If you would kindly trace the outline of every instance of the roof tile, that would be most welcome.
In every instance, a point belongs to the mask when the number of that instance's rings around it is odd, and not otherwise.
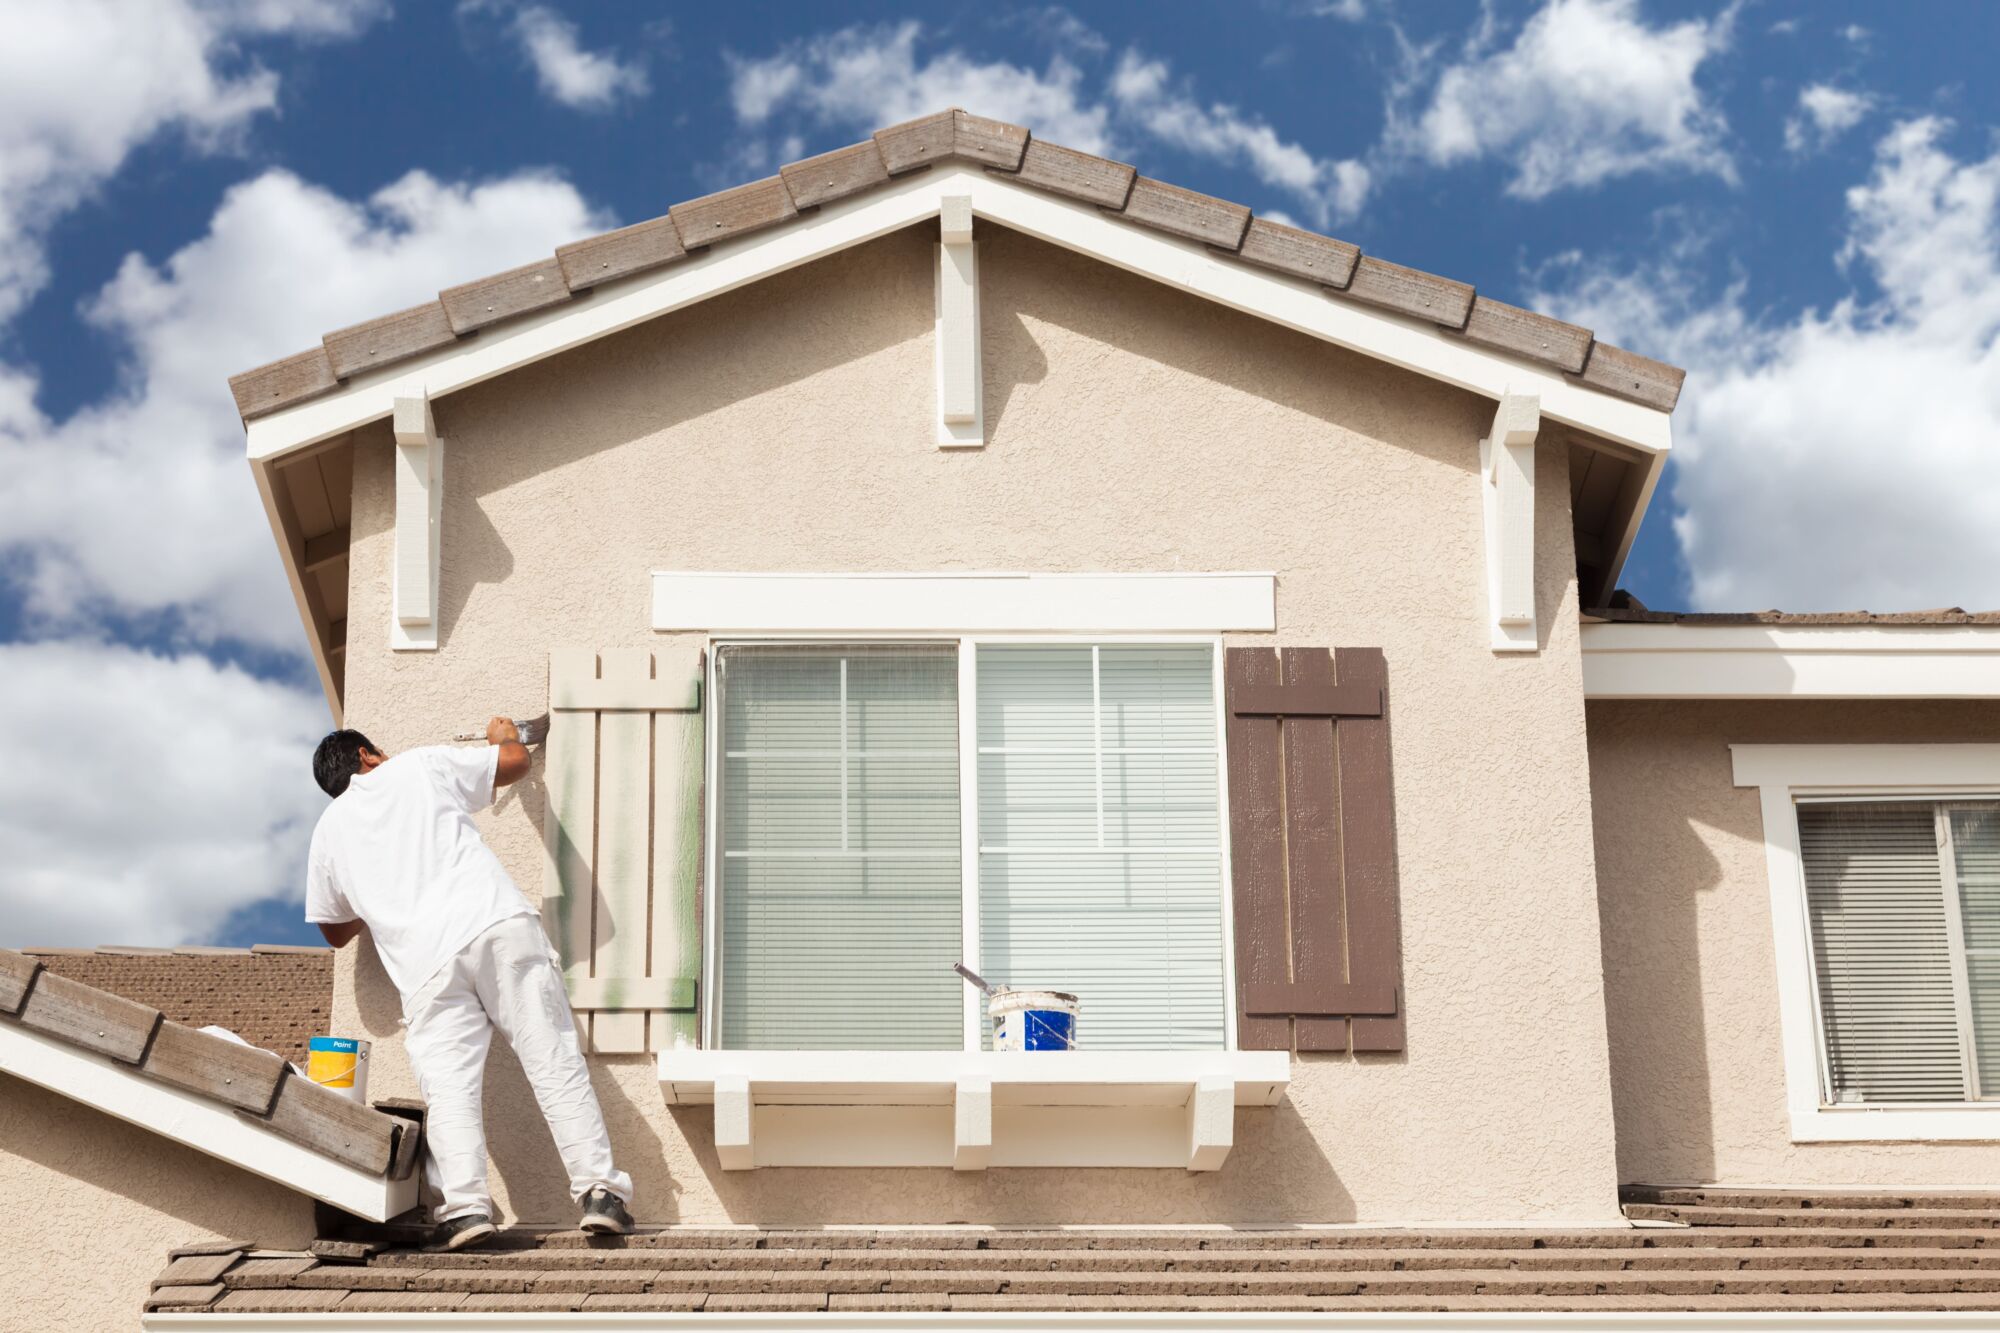
[[[1469,316],[1475,293],[1473,286],[1364,255],[1360,256],[1348,287],[1331,289],[1351,299],[1434,322],[1448,329],[1462,328]]]
[[[1140,175],[1136,177],[1125,207],[1117,216],[1166,232],[1233,253],[1241,247],[1251,216],[1250,208]]]
[[[1595,343],[1588,360],[1576,378],[1580,383],[1665,411],[1671,411],[1677,402],[1685,377],[1684,370],[1600,341]]]
[[[975,115],[955,107],[952,112],[954,135],[953,150],[956,156],[1008,171],[1019,170],[1031,135],[1024,127]]]
[[[210,1305],[224,1295],[226,1288],[220,1283],[159,1287],[152,1291],[144,1305],[148,1311]]]
[[[773,176],[671,207],[669,214],[684,246],[691,251],[797,217],[797,210],[781,176]]]
[[[439,297],[456,335],[469,333],[517,315],[533,312],[566,301],[571,296],[560,265],[553,256],[499,274],[443,290]]]
[[[780,175],[796,207],[802,210],[832,202],[886,183],[890,178],[877,143],[869,140],[780,167]]]
[[[955,142],[954,111],[947,110],[876,131],[873,137],[880,151],[885,167],[892,177],[928,167],[935,162],[949,158],[954,152]]]
[[[1252,218],[1239,251],[1233,252],[1244,262],[1336,288],[1345,288],[1351,280],[1361,252],[1351,244],[1260,218]]]
[[[359,372],[395,363],[455,342],[457,337],[443,303],[435,299],[418,306],[326,334],[322,342],[334,375],[344,380]]]
[[[672,219],[662,216],[560,247],[555,253],[569,290],[577,292],[636,273],[651,270],[683,259],[686,253]]]
[[[1582,371],[1591,353],[1593,338],[1591,330],[1486,297],[1477,295],[1461,335],[1471,341],[1533,361],[1539,361],[1573,374]]]
[[[276,361],[232,377],[229,382],[240,415],[247,421],[333,389],[339,383],[325,349],[321,346]]]
[[[1132,166],[1032,138],[1027,144],[1018,170],[1007,174],[1019,182],[1099,206],[1122,211],[1127,204],[1137,172]]]

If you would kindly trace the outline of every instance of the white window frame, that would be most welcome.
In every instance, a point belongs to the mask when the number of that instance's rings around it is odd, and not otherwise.
[[[1223,638],[1220,634],[811,632],[707,637],[705,697],[716,704],[706,709],[706,791],[719,794],[721,743],[719,649],[730,647],[811,643],[838,644],[953,644],[957,645],[961,827],[961,948],[966,967],[980,970],[977,697],[977,649],[984,644],[1139,644],[1144,645],[1205,644],[1211,647],[1217,773],[1219,874],[1225,1051],[1237,1050],[1233,923],[1233,878],[1230,843]],[[720,1050],[720,825],[720,795],[711,795],[704,812],[703,958],[704,983],[700,988],[702,1045]],[[963,1004],[963,1052],[980,1052],[984,1034],[984,1010],[977,992],[966,986]]]
[[[1812,953],[1807,897],[1796,810],[1802,800],[1851,799],[1929,800],[1941,803],[2000,799],[2000,745],[1940,743],[1859,745],[1731,745],[1735,786],[1759,788],[1771,914],[1790,1133],[1793,1142],[1880,1141],[2000,1141],[2000,1101],[1896,1104],[1831,1104],[1830,1082]],[[1963,970],[1960,925],[1949,909],[1955,908],[1955,867],[1945,867],[1953,967]]]

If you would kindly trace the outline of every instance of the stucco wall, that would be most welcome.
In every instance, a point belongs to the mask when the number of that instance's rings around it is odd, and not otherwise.
[[[987,448],[940,452],[932,423],[933,232],[903,232],[436,403],[446,441],[441,651],[394,655],[386,649],[393,485],[386,432],[369,432],[356,451],[347,697],[349,722],[391,748],[435,741],[496,711],[538,711],[551,647],[696,649],[648,632],[649,570],[1278,570],[1280,644],[1383,646],[1390,669],[1408,1019],[1407,1055],[1302,1060],[1283,1107],[1240,1111],[1235,1150],[1222,1172],[718,1171],[707,1108],[666,1110],[647,1059],[601,1059],[597,1080],[648,1222],[1300,1222],[1615,1218],[1612,1133],[1564,451],[1539,450],[1540,655],[1494,656],[1487,643],[1477,446],[1492,404],[1017,235],[983,227],[981,265]],[[571,1215],[548,1139],[511,1061],[496,1055],[490,1117],[503,1205],[531,1221]],[[341,960],[335,1026],[373,1035],[382,1090],[409,1086],[394,1038],[397,1005],[372,956]],[[486,818],[487,834],[525,887],[542,883],[540,774]]]
[[[1593,702],[1588,715],[1619,1168],[1626,1181],[1793,1185],[2000,1186],[2000,1144],[1799,1143],[1790,1142],[1762,823],[1757,789],[1732,786],[1730,743],[1878,743],[2000,740],[2000,704],[1960,702],[1876,703],[1844,702]]]
[[[313,1203],[292,1191],[11,1076],[0,1074],[0,1294],[0,1331],[136,1329],[145,1297],[173,1247],[215,1240],[252,1239],[264,1248],[303,1248],[312,1238]]]

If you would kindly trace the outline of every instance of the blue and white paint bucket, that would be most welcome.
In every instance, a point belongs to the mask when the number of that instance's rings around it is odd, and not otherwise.
[[[1061,1051],[1074,1049],[1080,1004],[1076,995],[1052,991],[1001,989],[993,993],[989,1002],[989,1014],[994,1022],[994,1050],[999,1051]]]

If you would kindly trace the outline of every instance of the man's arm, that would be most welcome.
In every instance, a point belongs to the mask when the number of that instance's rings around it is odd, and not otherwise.
[[[527,775],[532,761],[526,746],[522,744],[513,721],[503,717],[495,717],[488,723],[487,736],[489,743],[500,748],[494,779],[496,789],[514,783]]]
[[[363,924],[359,919],[344,922],[330,923],[317,923],[320,931],[329,944],[336,949],[343,947],[356,938],[362,929]]]

